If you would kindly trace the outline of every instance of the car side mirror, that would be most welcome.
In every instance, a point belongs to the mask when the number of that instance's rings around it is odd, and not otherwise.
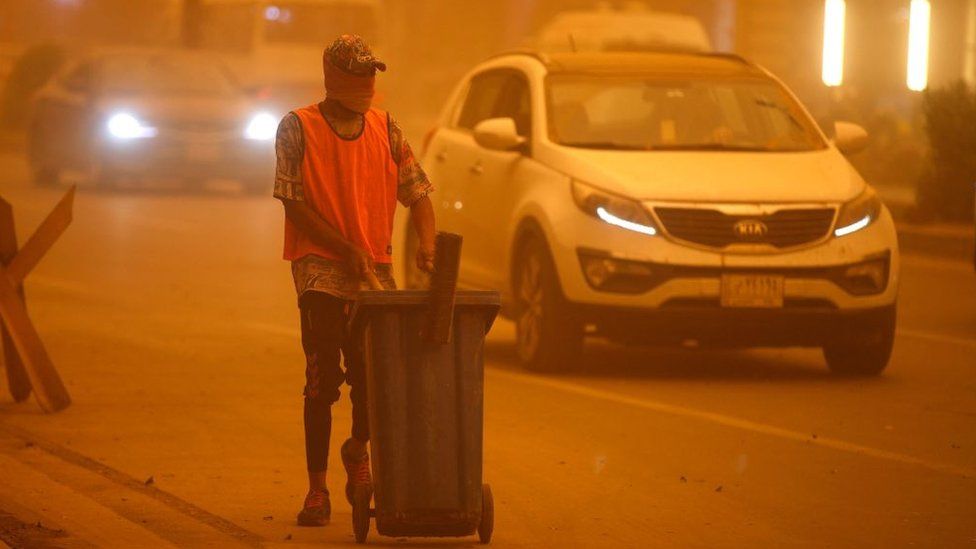
[[[512,151],[526,144],[526,138],[518,135],[516,123],[512,118],[490,118],[482,121],[475,125],[473,132],[474,139],[481,146],[490,150],[503,151]]]
[[[834,136],[833,141],[837,148],[844,154],[853,154],[861,151],[868,145],[868,134],[866,130],[859,125],[850,122],[840,121],[834,122]]]

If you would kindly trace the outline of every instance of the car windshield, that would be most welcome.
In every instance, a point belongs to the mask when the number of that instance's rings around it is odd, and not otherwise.
[[[340,34],[351,33],[360,35],[375,46],[378,38],[378,0],[301,0],[266,2],[248,2],[239,1],[205,2],[203,8],[204,17],[201,21],[202,35],[200,39],[205,46],[216,50],[240,53],[251,53],[267,46],[296,46],[320,49]]]
[[[337,36],[344,33],[352,33],[360,35],[375,45],[377,24],[374,7],[371,3],[331,1],[318,5],[296,2],[280,2],[263,10],[265,25],[266,40],[270,43],[292,43],[313,45],[317,47],[329,43]]]
[[[106,91],[154,95],[160,94],[177,95],[225,95],[233,92],[236,87],[225,68],[216,61],[209,58],[177,55],[125,55],[106,58],[102,74],[102,86]]]
[[[576,147],[616,150],[696,150],[786,152],[823,149],[826,145],[797,103],[775,82],[759,79],[667,79],[636,76],[552,75],[548,79],[550,137],[559,144]]]

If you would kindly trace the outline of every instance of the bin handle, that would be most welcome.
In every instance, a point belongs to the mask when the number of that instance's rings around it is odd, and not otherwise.
[[[384,286],[380,282],[376,275],[373,271],[369,270],[363,275],[369,285],[370,289],[380,291],[385,290]]]

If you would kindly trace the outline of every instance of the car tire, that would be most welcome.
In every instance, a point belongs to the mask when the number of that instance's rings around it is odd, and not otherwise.
[[[896,315],[895,309],[893,305],[885,314],[870,325],[843,335],[842,339],[824,345],[823,354],[830,371],[834,374],[844,376],[878,376],[886,367],[890,358],[895,337]]]
[[[101,157],[93,153],[88,159],[85,175],[85,179],[96,189],[100,191],[112,191],[116,189],[120,179],[119,174],[106,168],[104,163]]]
[[[105,191],[113,191],[118,188],[119,180],[119,176],[114,173],[99,169],[89,171],[89,180],[98,190]]]
[[[27,146],[27,154],[32,180],[35,186],[44,187],[56,186],[60,180],[60,170],[46,162],[43,157],[46,156],[43,145],[44,141],[44,137],[40,130],[40,122],[34,121],[30,126],[28,131]]]
[[[33,184],[39,187],[52,187],[57,185],[60,181],[60,173],[57,169],[44,166],[35,166],[31,168]]]
[[[531,238],[522,245],[515,264],[513,287],[516,305],[515,309],[517,352],[522,365],[528,370],[553,372],[569,368],[581,356],[583,340],[583,325],[563,297],[552,259],[545,244],[538,238]]]

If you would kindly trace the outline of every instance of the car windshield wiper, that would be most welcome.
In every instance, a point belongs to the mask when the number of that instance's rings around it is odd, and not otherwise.
[[[730,151],[753,152],[767,152],[775,150],[770,148],[748,145],[735,145],[715,143],[701,143],[699,144],[667,144],[650,146],[647,150],[658,151]]]
[[[563,142],[562,145],[572,147],[595,149],[618,150],[647,150],[647,147],[633,145],[622,143],[603,141],[594,141],[592,142]]]
[[[752,145],[742,145],[711,143],[683,144],[665,144],[642,146],[611,142],[565,142],[561,145],[573,147],[593,149],[631,151],[716,151],[739,152],[792,152],[806,150],[801,148],[783,148],[785,149],[763,147]]]
[[[805,130],[803,126],[789,110],[789,109],[782,105],[763,99],[756,99],[755,102],[756,105],[776,110],[783,114],[795,127],[802,131]]]

